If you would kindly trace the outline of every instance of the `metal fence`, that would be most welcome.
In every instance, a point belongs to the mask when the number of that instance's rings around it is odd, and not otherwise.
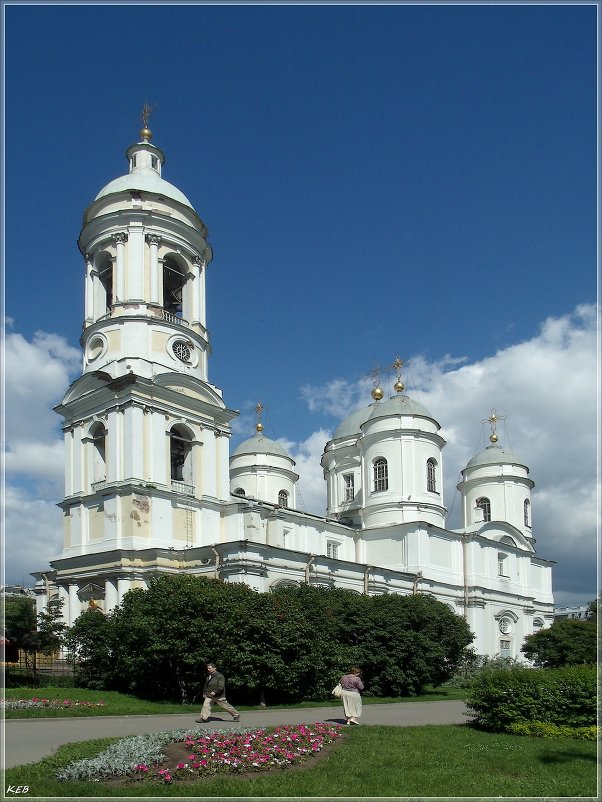
[[[59,677],[62,684],[68,685],[73,679],[73,673],[74,660],[70,657],[61,657],[57,654],[49,655],[33,652],[25,652],[20,650],[15,660],[11,661],[5,660],[3,664],[6,686],[10,688],[11,680],[21,683],[28,681],[35,685],[54,684]]]

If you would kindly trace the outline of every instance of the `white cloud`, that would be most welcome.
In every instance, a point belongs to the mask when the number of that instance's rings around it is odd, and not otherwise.
[[[56,558],[62,552],[63,536],[63,525],[62,512],[53,501],[32,498],[28,491],[8,485],[5,490],[4,497],[5,534],[4,548],[5,554],[5,582],[23,584],[27,586],[33,583],[30,571],[47,570],[49,561]]]
[[[50,410],[61,400],[68,386],[73,373],[81,368],[81,352],[69,345],[62,337],[37,331],[30,343],[20,333],[8,332],[5,339],[5,417],[7,449],[11,452],[16,452],[26,444],[55,444],[60,418]]]
[[[279,441],[295,461],[295,468],[300,478],[297,484],[297,509],[323,516],[326,514],[326,487],[320,462],[325,444],[331,435],[327,430],[319,429],[302,442],[298,443],[283,440]]]
[[[30,343],[19,333],[8,331],[4,341],[5,373],[5,431],[4,556],[5,579],[10,582],[31,583],[30,571],[47,569],[49,560],[60,554],[62,547],[62,513],[56,506],[56,500],[62,497],[64,485],[64,449],[59,417],[52,409],[62,398],[74,373],[81,369],[81,352],[56,335],[37,332]]]

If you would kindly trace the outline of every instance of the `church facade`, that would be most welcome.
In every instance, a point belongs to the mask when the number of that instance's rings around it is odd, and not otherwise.
[[[526,463],[498,443],[493,412],[491,445],[468,462],[458,487],[462,501],[462,528],[447,530],[442,492],[444,439],[432,414],[405,393],[399,360],[391,398],[376,385],[371,403],[342,421],[325,447],[321,462],[327,487],[327,511],[324,517],[297,510],[295,462],[279,443],[265,436],[259,415],[256,434],[230,452],[231,422],[238,413],[227,407],[221,391],[208,378],[209,336],[206,323],[205,274],[212,257],[206,226],[182,192],[162,178],[163,152],[151,142],[151,131],[144,126],[138,142],[127,149],[128,173],[105,186],[86,210],[78,244],[85,264],[85,310],[82,336],[83,369],[55,410],[64,418],[65,457],[64,547],[49,569],[34,572],[38,610],[58,599],[68,626],[89,606],[110,612],[130,589],[147,586],[153,576],[183,572],[247,584],[262,592],[290,582],[342,587],[361,593],[430,593],[466,619],[475,635],[473,646],[478,654],[518,657],[525,636],[553,622],[552,563],[536,554],[531,522],[531,481]]]

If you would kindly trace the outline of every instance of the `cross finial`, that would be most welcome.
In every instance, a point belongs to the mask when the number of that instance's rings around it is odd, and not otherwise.
[[[255,409],[257,417],[257,421],[256,428],[257,432],[263,431],[263,425],[261,421],[261,415],[264,409],[263,405],[260,401],[256,406]]]
[[[496,431],[497,426],[498,422],[506,419],[506,415],[498,415],[495,409],[492,409],[490,416],[488,418],[481,421],[482,424],[489,423],[491,427],[491,434],[489,439],[493,443],[497,442],[498,438]]]
[[[156,106],[145,103],[140,117],[144,127],[140,130],[141,139],[147,142],[152,138],[152,133],[148,126],[150,115]]]
[[[149,119],[151,114],[156,106],[157,105],[151,105],[145,102],[143,108],[141,115],[141,120],[143,124],[144,128],[148,128]]]

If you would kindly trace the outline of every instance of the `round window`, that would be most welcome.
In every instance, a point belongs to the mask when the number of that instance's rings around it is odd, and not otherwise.
[[[504,634],[509,634],[511,629],[510,621],[508,619],[502,618],[499,623],[499,627],[500,631]]]
[[[173,352],[177,358],[183,362],[189,362],[191,358],[191,346],[187,341],[178,340],[173,343],[172,348]]]
[[[105,347],[105,341],[103,337],[99,336],[94,336],[89,342],[87,348],[87,356],[89,361],[92,361],[98,358],[102,354]]]

